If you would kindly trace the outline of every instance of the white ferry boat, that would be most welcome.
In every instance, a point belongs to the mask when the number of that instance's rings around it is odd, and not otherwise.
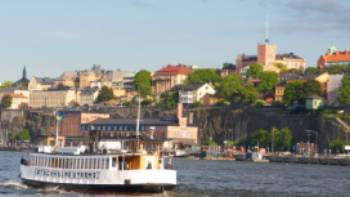
[[[172,158],[162,155],[162,143],[154,140],[144,135],[138,135],[138,128],[135,136],[128,136],[128,138],[111,141],[107,141],[97,140],[100,135],[97,131],[90,134],[90,150],[86,152],[81,148],[68,147],[58,148],[57,146],[51,150],[51,148],[41,148],[41,152],[34,153],[30,153],[27,158],[21,160],[20,172],[20,177],[25,184],[36,187],[57,186],[64,189],[73,190],[125,191],[144,191],[159,192],[170,189],[176,186],[176,171],[172,169]],[[58,144],[56,136],[56,145]]]

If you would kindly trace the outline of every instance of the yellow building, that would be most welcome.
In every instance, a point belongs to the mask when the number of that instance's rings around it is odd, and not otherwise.
[[[63,107],[71,105],[75,103],[77,98],[74,90],[48,90],[44,91],[32,91],[30,92],[29,103],[29,107],[34,108],[40,108],[45,107],[52,108]]]

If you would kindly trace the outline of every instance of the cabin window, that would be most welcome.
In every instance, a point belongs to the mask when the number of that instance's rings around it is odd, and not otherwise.
[[[58,158],[58,164],[59,162],[58,168],[62,168],[63,164],[62,158]]]
[[[117,157],[112,157],[112,167],[116,167],[117,161]]]
[[[67,163],[67,168],[70,169],[72,169],[72,162],[73,162],[71,158],[68,158],[67,161],[68,165]]]
[[[102,158],[101,160],[101,164],[100,165],[101,169],[105,169],[105,158]]]
[[[106,158],[105,161],[105,169],[109,169],[109,158]]]
[[[123,159],[124,158],[120,157],[118,159],[118,164],[119,170],[123,170],[124,168],[124,164]]]
[[[50,158],[49,157],[48,166],[50,169],[52,166],[52,160],[54,159]]]

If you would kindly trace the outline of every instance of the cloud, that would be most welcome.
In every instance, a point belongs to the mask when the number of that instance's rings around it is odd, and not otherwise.
[[[282,9],[282,14],[286,15],[285,19],[285,24],[277,25],[295,31],[308,32],[327,31],[336,31],[341,32],[350,33],[350,24],[347,19],[350,18],[350,5],[349,1],[333,0],[272,0],[268,1],[264,0],[259,0],[257,4],[264,8],[269,7],[277,7],[278,9]],[[283,12],[283,10],[288,10],[288,12]]]

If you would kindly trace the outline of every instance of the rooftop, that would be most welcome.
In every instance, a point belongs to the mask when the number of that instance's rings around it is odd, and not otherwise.
[[[192,73],[192,68],[189,67],[185,65],[181,64],[175,65],[170,65],[170,64],[166,66],[155,72],[155,76],[160,75],[188,75]]]

